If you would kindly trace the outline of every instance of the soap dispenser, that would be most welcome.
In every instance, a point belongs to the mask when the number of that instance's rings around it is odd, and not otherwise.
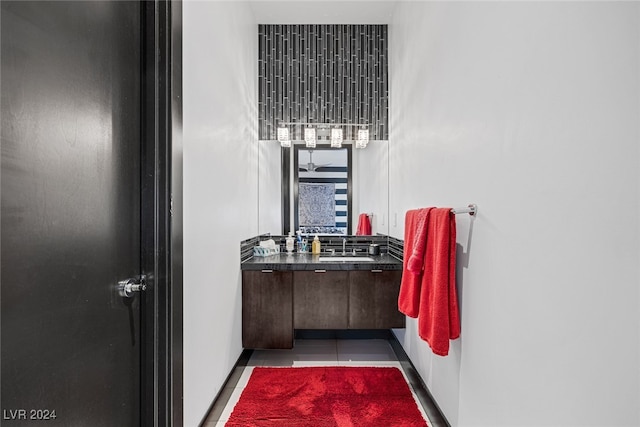
[[[321,243],[318,236],[316,235],[313,240],[312,245],[312,254],[320,254],[321,252]]]
[[[287,253],[291,254],[293,252],[294,248],[294,242],[295,240],[293,236],[293,233],[290,231],[287,238],[285,239],[286,243],[286,249]]]

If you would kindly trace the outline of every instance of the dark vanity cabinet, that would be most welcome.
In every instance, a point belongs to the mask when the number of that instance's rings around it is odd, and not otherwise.
[[[242,271],[242,340],[244,348],[267,349],[289,349],[293,347],[293,275],[291,271],[258,270],[258,271]]]
[[[314,271],[293,271],[294,285],[293,303],[294,321],[294,328],[299,329],[348,329],[348,300],[349,292],[348,287],[349,271],[336,271],[316,270]]]
[[[349,271],[349,320],[348,327],[352,329],[376,329],[399,328],[405,327],[405,315],[398,311],[398,297],[402,272],[395,270],[372,270],[368,271]]]
[[[257,349],[293,348],[294,329],[385,329],[405,327],[405,316],[396,309],[402,271],[398,270],[342,270],[307,269],[282,271],[276,270],[242,270],[242,319],[243,347]]]

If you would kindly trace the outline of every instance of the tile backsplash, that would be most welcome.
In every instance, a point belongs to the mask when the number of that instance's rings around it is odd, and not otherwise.
[[[363,254],[367,253],[369,244],[376,243],[380,245],[381,253],[387,253],[400,260],[403,260],[403,241],[389,236],[388,235],[375,235],[357,236],[353,235],[345,236],[331,236],[327,235],[319,236],[321,243],[323,253],[333,249],[339,254],[342,250],[342,243],[343,237],[346,238],[346,251],[350,252],[355,248],[358,253]],[[259,245],[260,241],[272,239],[280,246],[280,251],[285,253],[285,242],[286,236],[265,234],[257,236],[244,240],[240,244],[241,263],[253,257],[253,247]],[[311,242],[313,235],[305,236],[308,240],[309,253],[311,250]]]
[[[388,50],[387,25],[259,25],[258,84],[259,140],[276,140],[276,127],[282,122],[341,123],[369,125],[370,140],[388,140]],[[293,140],[303,140],[302,125],[291,128]],[[345,140],[355,139],[354,133],[357,129],[353,127],[345,127]]]

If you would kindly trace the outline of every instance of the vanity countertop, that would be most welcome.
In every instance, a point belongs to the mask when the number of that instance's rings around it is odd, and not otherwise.
[[[369,257],[374,259],[374,261],[363,261],[353,260],[339,260],[344,258],[338,254],[334,256],[329,254],[315,255],[308,253],[295,253],[291,254],[283,253],[273,255],[264,257],[253,257],[241,263],[241,270],[278,270],[282,271],[305,270],[373,270],[402,270],[403,266],[401,261],[391,255],[385,254],[372,256],[363,254],[357,257]],[[326,258],[334,257],[337,260],[325,261],[320,261],[319,257]]]

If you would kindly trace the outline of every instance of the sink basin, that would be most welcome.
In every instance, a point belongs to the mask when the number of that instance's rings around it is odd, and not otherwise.
[[[319,259],[320,262],[335,262],[339,261],[356,262],[371,262],[375,260],[371,257],[359,256],[320,256]]]

